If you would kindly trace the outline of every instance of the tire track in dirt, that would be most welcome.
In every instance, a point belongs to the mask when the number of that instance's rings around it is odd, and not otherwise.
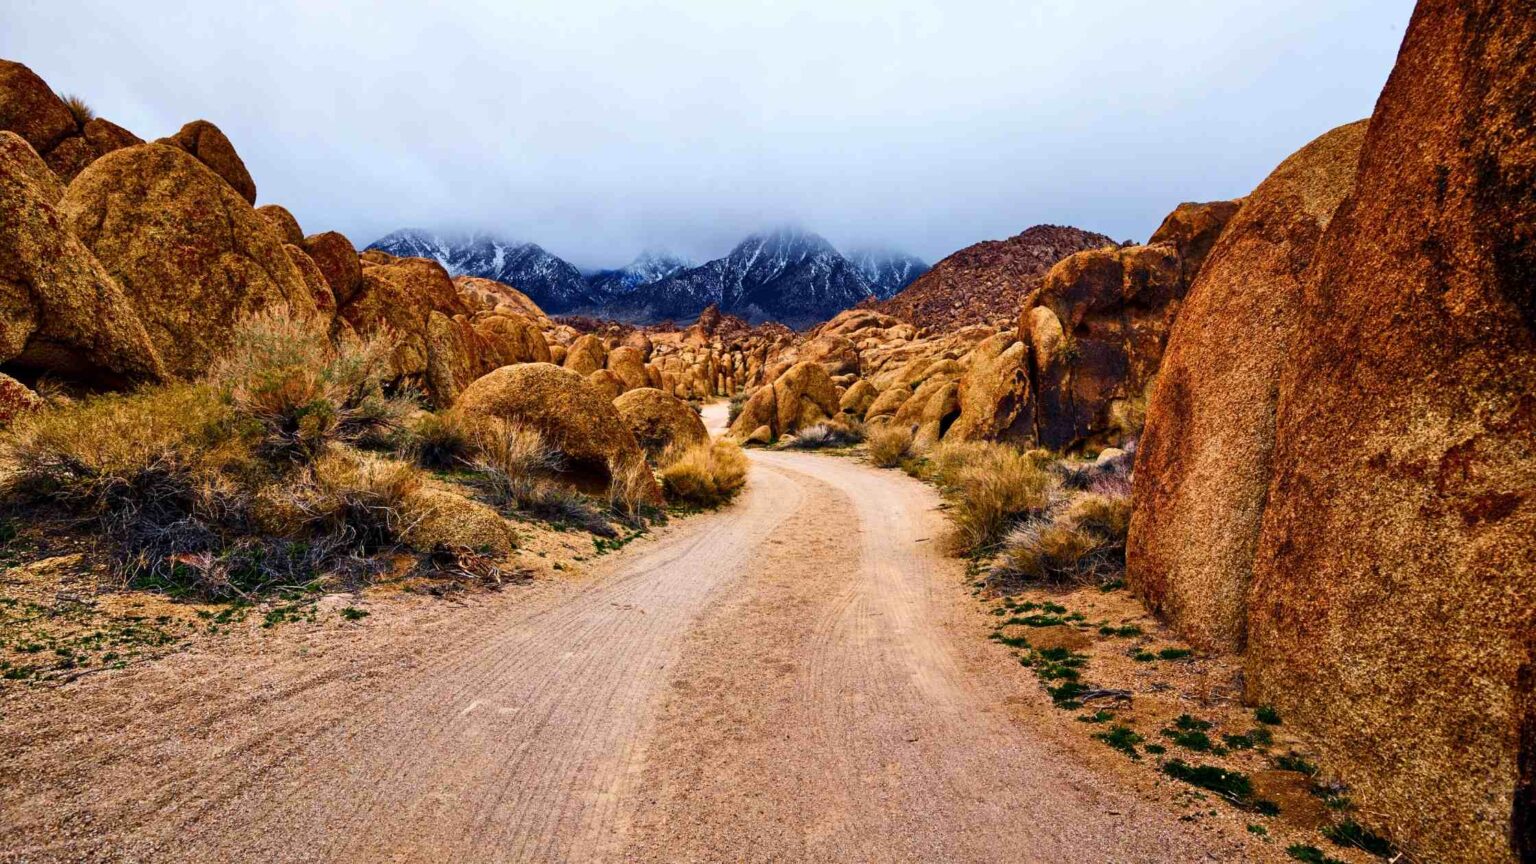
[[[802,549],[769,557],[736,589],[713,604],[690,639],[659,722],[626,859],[666,862],[745,861],[961,862],[1012,861],[1178,862],[1240,859],[1239,847],[1214,849],[1182,828],[1176,812],[1141,801],[1092,772],[1051,739],[1008,717],[993,654],[975,651],[974,611],[962,587],[963,566],[935,549],[947,528],[933,490],[898,473],[877,471],[847,459],[782,452],[758,452],[754,464],[788,473],[804,486],[826,517],[791,521]],[[730,692],[696,684],[730,677]],[[765,656],[795,658],[783,667],[757,661]]]

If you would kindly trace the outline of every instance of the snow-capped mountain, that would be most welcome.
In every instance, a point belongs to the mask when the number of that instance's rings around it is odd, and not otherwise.
[[[863,275],[822,237],[799,229],[783,228],[750,236],[724,257],[678,273],[653,284],[641,287],[610,305],[615,314],[638,320],[689,320],[710,304],[717,304],[722,311],[756,322],[772,319],[798,328],[824,320],[874,294],[873,288]]]
[[[511,242],[489,234],[443,235],[412,229],[394,232],[368,246],[394,255],[437,259],[451,275],[470,275],[501,281],[524,292],[550,314],[578,313],[645,323],[664,320],[691,321],[709,304],[755,323],[772,320],[800,328],[824,321],[870,297],[889,298],[928,268],[913,256],[890,252],[863,252],[850,261],[818,234],[794,228],[782,228],[749,236],[724,257],[696,266],[677,256],[659,252],[645,252],[624,268],[602,270],[583,276],[577,268],[535,244]]]
[[[883,300],[892,297],[928,271],[930,266],[913,255],[890,250],[866,249],[850,253],[846,257],[870,284],[876,296]]]
[[[534,244],[509,241],[487,234],[439,235],[416,229],[405,229],[390,234],[366,247],[402,257],[424,257],[436,259],[452,276],[467,275],[491,279],[511,285],[526,294],[548,313],[556,314],[572,309],[594,305],[595,299],[578,268]]]
[[[637,289],[660,281],[678,272],[695,266],[691,260],[664,252],[646,251],[623,268],[597,271],[588,275],[587,280],[592,296],[600,302],[629,293]]]

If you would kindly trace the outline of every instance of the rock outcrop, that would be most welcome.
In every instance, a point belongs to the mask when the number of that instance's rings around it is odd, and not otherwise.
[[[205,371],[227,345],[234,327],[249,314],[282,303],[298,314],[315,314],[315,302],[301,273],[289,257],[276,230],[218,176],[182,150],[156,143],[120,149],[94,162],[70,184],[58,208],[63,226],[86,245],[122,288],[170,375],[191,378]]]
[[[1422,0],[1366,135],[1354,191],[1336,213],[1315,255],[1291,357],[1281,375],[1273,470],[1250,592],[1246,674],[1252,698],[1275,704],[1318,740],[1323,762],[1350,782],[1352,798],[1423,859],[1454,862],[1531,860],[1536,829],[1536,239],[1536,14],[1520,2]]]
[[[616,471],[625,473],[645,461],[645,455],[617,408],[575,372],[545,363],[532,363],[498,368],[470,384],[458,399],[457,409],[472,415],[489,416],[523,423],[537,430],[564,455],[564,476],[580,488],[604,494]],[[660,502],[660,491],[652,479],[648,497]]]
[[[1195,287],[1203,320],[1232,314],[1215,332],[1197,333],[1198,319],[1180,320],[1170,352],[1181,371],[1159,383],[1135,483],[1153,497],[1137,507],[1173,504],[1166,516],[1137,512],[1130,551],[1132,570],[1178,628],[1216,643],[1246,634],[1245,678],[1250,700],[1271,704],[1315,746],[1323,770],[1342,779],[1373,826],[1420,859],[1453,862],[1517,862],[1536,857],[1536,496],[1536,243],[1529,227],[1536,223],[1536,20],[1523,3],[1422,0],[1414,13],[1397,63],[1365,134],[1354,185],[1317,239],[1339,171],[1316,170],[1271,211],[1274,219],[1219,241]],[[1241,535],[1204,560],[1168,552],[1207,536],[1194,521],[1233,525],[1252,536],[1251,582],[1242,590],[1246,553]],[[1228,414],[1212,392],[1235,385],[1265,399],[1259,407]],[[1215,611],[1188,600],[1208,583],[1245,598]],[[1222,371],[1226,357],[1256,362],[1251,372]],[[1298,277],[1294,260],[1316,243],[1307,271]],[[1267,461],[1267,480],[1238,463]],[[1288,351],[1273,351],[1269,340],[1289,334]],[[1245,375],[1272,380],[1273,398]],[[1186,496],[1174,488],[1190,476],[1198,483]],[[1230,452],[1207,463],[1213,446]],[[1276,289],[1292,294],[1263,304]]]
[[[12,132],[0,132],[0,239],[0,363],[34,373],[46,373],[98,386],[111,386],[165,377],[165,364],[132,303],[119,284],[80,240],[68,231],[58,207],[65,190],[28,143]]]
[[[155,142],[177,147],[191,155],[210,169],[227,183],[249,204],[254,205],[257,195],[255,184],[244,163],[229,140],[217,126],[205,120],[196,120],[186,124],[173,135]]]
[[[1162,360],[1159,382],[1148,405],[1145,432],[1139,445],[1128,558],[1128,581],[1153,609],[1178,621],[1185,636],[1200,647],[1240,651],[1245,642],[1246,599],[1269,480],[1277,396],[1275,382],[1296,338],[1305,269],[1335,210],[1352,189],[1366,124],[1362,121],[1328,132],[1286,160],[1248,197],[1188,293]]]
[[[644,387],[626,392],[614,400],[613,404],[650,460],[656,462],[670,447],[681,449],[708,442],[709,435],[698,413],[686,403],[655,388]]]

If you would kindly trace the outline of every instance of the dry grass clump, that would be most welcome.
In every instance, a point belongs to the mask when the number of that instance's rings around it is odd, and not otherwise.
[[[1039,583],[1107,584],[1120,576],[1124,568],[1125,544],[1131,512],[1130,496],[1088,492],[1077,495],[1047,515],[1030,519],[1007,533],[1000,556],[990,572],[993,577]]]
[[[82,127],[96,117],[93,111],[81,97],[71,94],[57,94],[69,110],[78,126]]]
[[[1035,454],[1022,452],[1010,445],[987,442],[966,442],[940,445],[929,454],[932,476],[951,505],[951,514],[957,528],[956,544],[959,552],[968,554],[984,550],[996,544],[1005,532],[1022,519],[1045,512],[1058,498],[1058,486]]]
[[[381,342],[333,349],[323,327],[275,312],[256,316],[239,329],[232,352],[202,381],[147,387],[133,393],[97,396],[52,406],[17,419],[4,438],[3,454],[10,470],[3,492],[11,504],[52,505],[58,514],[103,540],[110,568],[127,584],[214,599],[232,599],[319,583],[340,575],[349,584],[378,570],[367,556],[401,544],[411,523],[410,502],[422,479],[415,466],[348,447],[395,425],[401,407],[382,393]]]
[[[865,430],[859,422],[829,421],[809,426],[798,431],[793,437],[786,440],[781,446],[786,449],[811,450],[852,446],[865,440]]]
[[[912,430],[905,426],[888,425],[872,432],[867,437],[869,457],[873,464],[882,468],[892,468],[898,466],[910,454],[914,438]]]
[[[564,465],[563,456],[537,429],[522,423],[494,418],[472,418],[448,413],[440,416],[466,438],[469,456],[463,461],[475,475],[476,482],[496,506],[557,524],[574,526],[605,537],[615,536],[615,532],[599,506],[589,497],[556,480]]]
[[[642,525],[647,511],[652,509],[651,500],[656,480],[649,463],[642,458],[623,463],[610,460],[608,466],[610,478],[608,500],[610,510],[622,520],[632,525]]]
[[[334,442],[360,443],[368,439],[382,440],[403,426],[405,416],[416,407],[410,401],[386,397],[383,386],[394,341],[387,334],[332,346],[324,321],[291,315],[281,308],[254,314],[237,328],[227,354],[211,369],[207,380],[224,392],[237,414],[258,424],[264,433],[263,447],[271,456],[302,462],[314,461]]]
[[[680,451],[664,454],[660,478],[667,497],[674,502],[697,507],[712,507],[726,503],[744,487],[748,469],[748,461],[741,448],[733,442],[721,440],[698,444]]]

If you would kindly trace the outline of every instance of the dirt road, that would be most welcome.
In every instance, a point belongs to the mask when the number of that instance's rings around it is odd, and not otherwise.
[[[958,564],[934,549],[943,527],[932,490],[901,475],[836,457],[759,452],[745,496],[724,511],[694,518],[605,561],[591,579],[508,591],[462,608],[429,607],[394,617],[377,613],[355,629],[253,639],[233,656],[186,652],[138,670],[78,681],[0,720],[0,860],[7,861],[931,861],[1237,861],[1236,852],[1181,829],[1175,812],[1118,790],[1045,734],[1009,715],[1019,691],[995,675],[1006,658],[985,643]]]

